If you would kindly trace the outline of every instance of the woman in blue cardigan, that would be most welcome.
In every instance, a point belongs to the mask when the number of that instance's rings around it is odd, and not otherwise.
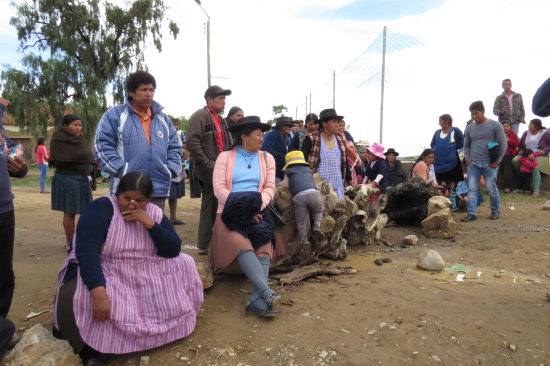
[[[435,152],[435,158],[434,165],[437,181],[445,187],[446,197],[450,198],[454,203],[454,189],[459,181],[463,181],[462,165],[458,154],[458,150],[464,147],[464,135],[460,129],[452,126],[452,117],[448,114],[444,114],[439,117],[439,124],[441,128],[435,132],[431,142],[431,147]]]

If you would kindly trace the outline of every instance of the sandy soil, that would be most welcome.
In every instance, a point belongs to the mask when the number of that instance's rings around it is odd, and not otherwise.
[[[322,277],[284,288],[275,286],[283,295],[288,305],[281,304],[279,316],[271,321],[245,315],[243,307],[252,286],[242,276],[216,276],[214,289],[207,291],[195,332],[188,338],[147,352],[111,357],[109,365],[139,364],[140,356],[150,356],[150,365],[305,365],[320,364],[345,365],[550,365],[550,303],[543,298],[550,289],[550,211],[541,211],[542,201],[512,194],[504,197],[501,220],[488,221],[489,209],[485,206],[480,208],[478,221],[466,224],[458,222],[463,213],[456,215],[459,232],[453,240],[440,240],[424,238],[419,227],[389,227],[383,230],[384,239],[396,246],[350,247],[349,259],[342,263],[358,270],[358,274],[335,277]],[[16,211],[15,257],[16,289],[10,317],[20,328],[29,327],[39,322],[51,328],[51,313],[46,313],[25,321],[27,313],[52,309],[57,273],[64,258],[61,213],[50,211],[49,195],[39,195],[36,187],[14,187]],[[471,269],[464,282],[457,282],[452,274],[424,272],[415,268],[417,254],[428,248],[438,250],[448,264],[462,263]],[[200,200],[180,199],[178,214],[187,224],[176,228],[186,246],[195,244]],[[399,244],[402,237],[414,233],[420,237],[419,245],[403,248]],[[372,260],[383,257],[390,257],[393,262],[378,268]],[[96,196],[107,193],[102,187]],[[195,255],[194,249],[184,251]]]

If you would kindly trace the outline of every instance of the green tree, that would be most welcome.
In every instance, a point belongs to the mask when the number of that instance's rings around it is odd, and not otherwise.
[[[167,116],[171,119],[178,119],[180,122],[180,128],[186,135],[187,133],[189,122],[188,118],[184,116],[178,117],[172,116],[174,115],[167,114]]]
[[[101,0],[36,0],[16,5],[17,13],[9,22],[16,28],[20,45],[20,51],[24,54],[21,70],[9,66],[1,74],[5,97],[12,101],[14,117],[18,126],[35,133],[45,133],[48,120],[53,118],[57,123],[66,112],[73,112],[81,117],[86,134],[92,133],[103,112],[108,108],[107,96],[112,95],[112,104],[124,101],[124,82],[128,74],[136,69],[146,69],[143,52],[145,40],[151,40],[158,51],[162,51],[161,38],[161,27],[164,21],[169,21],[169,30],[176,39],[179,32],[177,25],[165,18],[166,8],[162,0],[135,0],[120,6]]]
[[[272,113],[274,116],[274,118],[266,122],[272,126],[277,118],[285,116],[283,112],[288,111],[287,107],[283,105],[277,105],[272,107]]]

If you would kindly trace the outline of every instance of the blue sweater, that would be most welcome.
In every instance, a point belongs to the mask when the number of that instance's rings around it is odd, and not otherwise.
[[[289,180],[289,189],[292,195],[294,196],[299,193],[308,189],[317,189],[311,168],[307,165],[299,164],[301,165],[295,164],[297,165],[291,165],[284,170],[284,173],[288,176]]]
[[[283,168],[285,165],[285,155],[287,154],[288,150],[287,142],[286,141],[281,134],[279,128],[275,128],[265,136],[263,142],[261,150],[269,152],[273,156],[276,163],[276,177],[282,180],[284,177]]]
[[[9,173],[7,163],[8,158],[4,154],[4,145],[3,142],[0,146],[0,214],[14,210],[13,201],[14,195],[12,194],[11,189],[10,176],[17,178],[21,178],[26,175],[27,171],[18,176],[14,176]],[[2,104],[0,104],[0,140],[5,140],[7,147],[10,148],[15,145],[12,140],[5,136],[2,120],[6,107]]]
[[[107,197],[102,197],[93,201],[82,214],[78,222],[76,230],[76,256],[79,262],[80,272],[82,278],[87,287],[90,291],[97,287],[106,285],[106,283],[101,264],[101,248],[106,239],[111,221],[114,211],[113,205]],[[178,256],[181,250],[181,240],[167,217],[163,216],[161,223],[157,223],[148,231],[157,249],[158,256],[169,258]]]

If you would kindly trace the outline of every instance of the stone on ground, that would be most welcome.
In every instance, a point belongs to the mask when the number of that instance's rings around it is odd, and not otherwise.
[[[26,331],[18,343],[3,361],[5,365],[14,366],[44,366],[48,365],[63,366],[76,366],[81,365],[81,361],[78,355],[75,354],[72,348],[67,341],[57,339],[45,328],[39,323]]]
[[[437,251],[433,250],[426,250],[419,254],[417,261],[417,266],[422,269],[433,271],[439,271],[443,269],[445,265],[445,262],[441,256]]]
[[[418,242],[418,237],[415,235],[408,235],[403,238],[402,242],[407,245],[416,245]]]
[[[429,237],[444,239],[454,237],[456,230],[456,224],[452,216],[451,212],[449,208],[444,208],[429,216],[421,222],[423,229],[424,234]]]
[[[543,210],[550,210],[550,200],[546,200],[543,205]]]

